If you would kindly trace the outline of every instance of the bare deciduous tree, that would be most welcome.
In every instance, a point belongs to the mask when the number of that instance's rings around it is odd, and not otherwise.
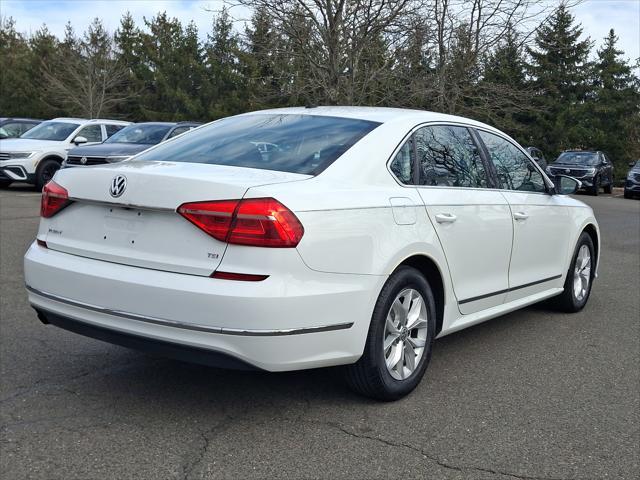
[[[69,27],[65,41],[61,43],[58,55],[43,63],[44,78],[47,82],[46,88],[47,96],[46,101],[82,117],[95,118],[109,114],[120,104],[129,99],[129,93],[123,88],[128,79],[128,71],[117,61],[113,47],[113,39],[106,31],[100,21],[95,19],[81,40],[76,39]]]

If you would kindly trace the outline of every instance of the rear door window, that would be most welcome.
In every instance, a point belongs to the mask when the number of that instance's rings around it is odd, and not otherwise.
[[[343,154],[357,142],[379,125],[379,123],[365,120],[323,116],[287,114],[252,114],[225,118],[199,129],[197,134],[186,135],[160,145],[136,157],[139,161],[161,161],[203,163],[263,169],[313,175],[317,175]]]
[[[488,188],[487,175],[480,154],[470,133],[466,127],[452,126],[425,126],[415,132],[414,138],[419,167],[419,184],[429,186]]]
[[[86,138],[88,143],[97,142],[102,142],[102,132],[101,125],[97,124],[93,124],[82,128],[76,136],[81,136]]]

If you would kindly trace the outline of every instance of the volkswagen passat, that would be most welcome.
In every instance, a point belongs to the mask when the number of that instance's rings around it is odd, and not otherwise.
[[[324,107],[281,109],[245,114],[220,120],[152,148],[120,164],[61,170],[43,191],[39,233],[25,256],[25,273],[29,299],[42,321],[91,337],[212,365],[282,371],[344,364],[349,383],[360,393],[386,400],[399,398],[412,390],[422,378],[430,358],[434,339],[550,297],[566,312],[582,310],[589,297],[598,262],[599,231],[591,208],[568,196],[581,185],[570,177],[557,177],[553,183],[516,142],[495,128],[464,118],[419,111],[373,108]]]

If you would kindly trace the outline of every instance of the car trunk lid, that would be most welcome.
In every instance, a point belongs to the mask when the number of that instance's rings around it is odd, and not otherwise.
[[[250,187],[303,180],[310,176],[283,172],[215,165],[160,162],[123,162],[125,163],[80,169],[63,169],[56,175],[55,182],[67,189],[72,203],[58,214],[49,219],[43,219],[47,224],[45,241],[51,249],[95,259],[139,267],[197,275],[211,275],[219,265],[226,248],[226,243],[215,239],[200,230],[175,211],[179,206],[188,202],[242,198]]]

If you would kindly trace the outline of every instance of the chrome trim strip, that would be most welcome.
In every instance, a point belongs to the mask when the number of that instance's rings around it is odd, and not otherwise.
[[[319,326],[299,328],[272,330],[254,329],[241,329],[222,327],[216,327],[194,324],[187,324],[182,322],[154,317],[149,317],[80,302],[64,297],[44,292],[27,285],[26,289],[33,294],[58,302],[104,314],[111,315],[158,325],[217,334],[241,336],[285,336],[350,329],[354,322]],[[46,307],[31,304],[40,309],[47,310]],[[59,312],[51,312],[59,315]]]
[[[486,294],[466,299],[460,300],[459,299],[458,304],[460,305],[480,300],[494,296],[507,293],[521,289],[537,285],[543,283],[558,279],[562,277],[562,275],[557,275],[552,277],[551,277],[525,284]]]
[[[149,211],[168,212],[176,212],[175,208],[154,207],[144,206],[114,202],[94,200],[80,198],[74,197],[69,197],[69,201],[76,203],[81,203],[104,206],[114,208],[134,209],[141,210]]]

